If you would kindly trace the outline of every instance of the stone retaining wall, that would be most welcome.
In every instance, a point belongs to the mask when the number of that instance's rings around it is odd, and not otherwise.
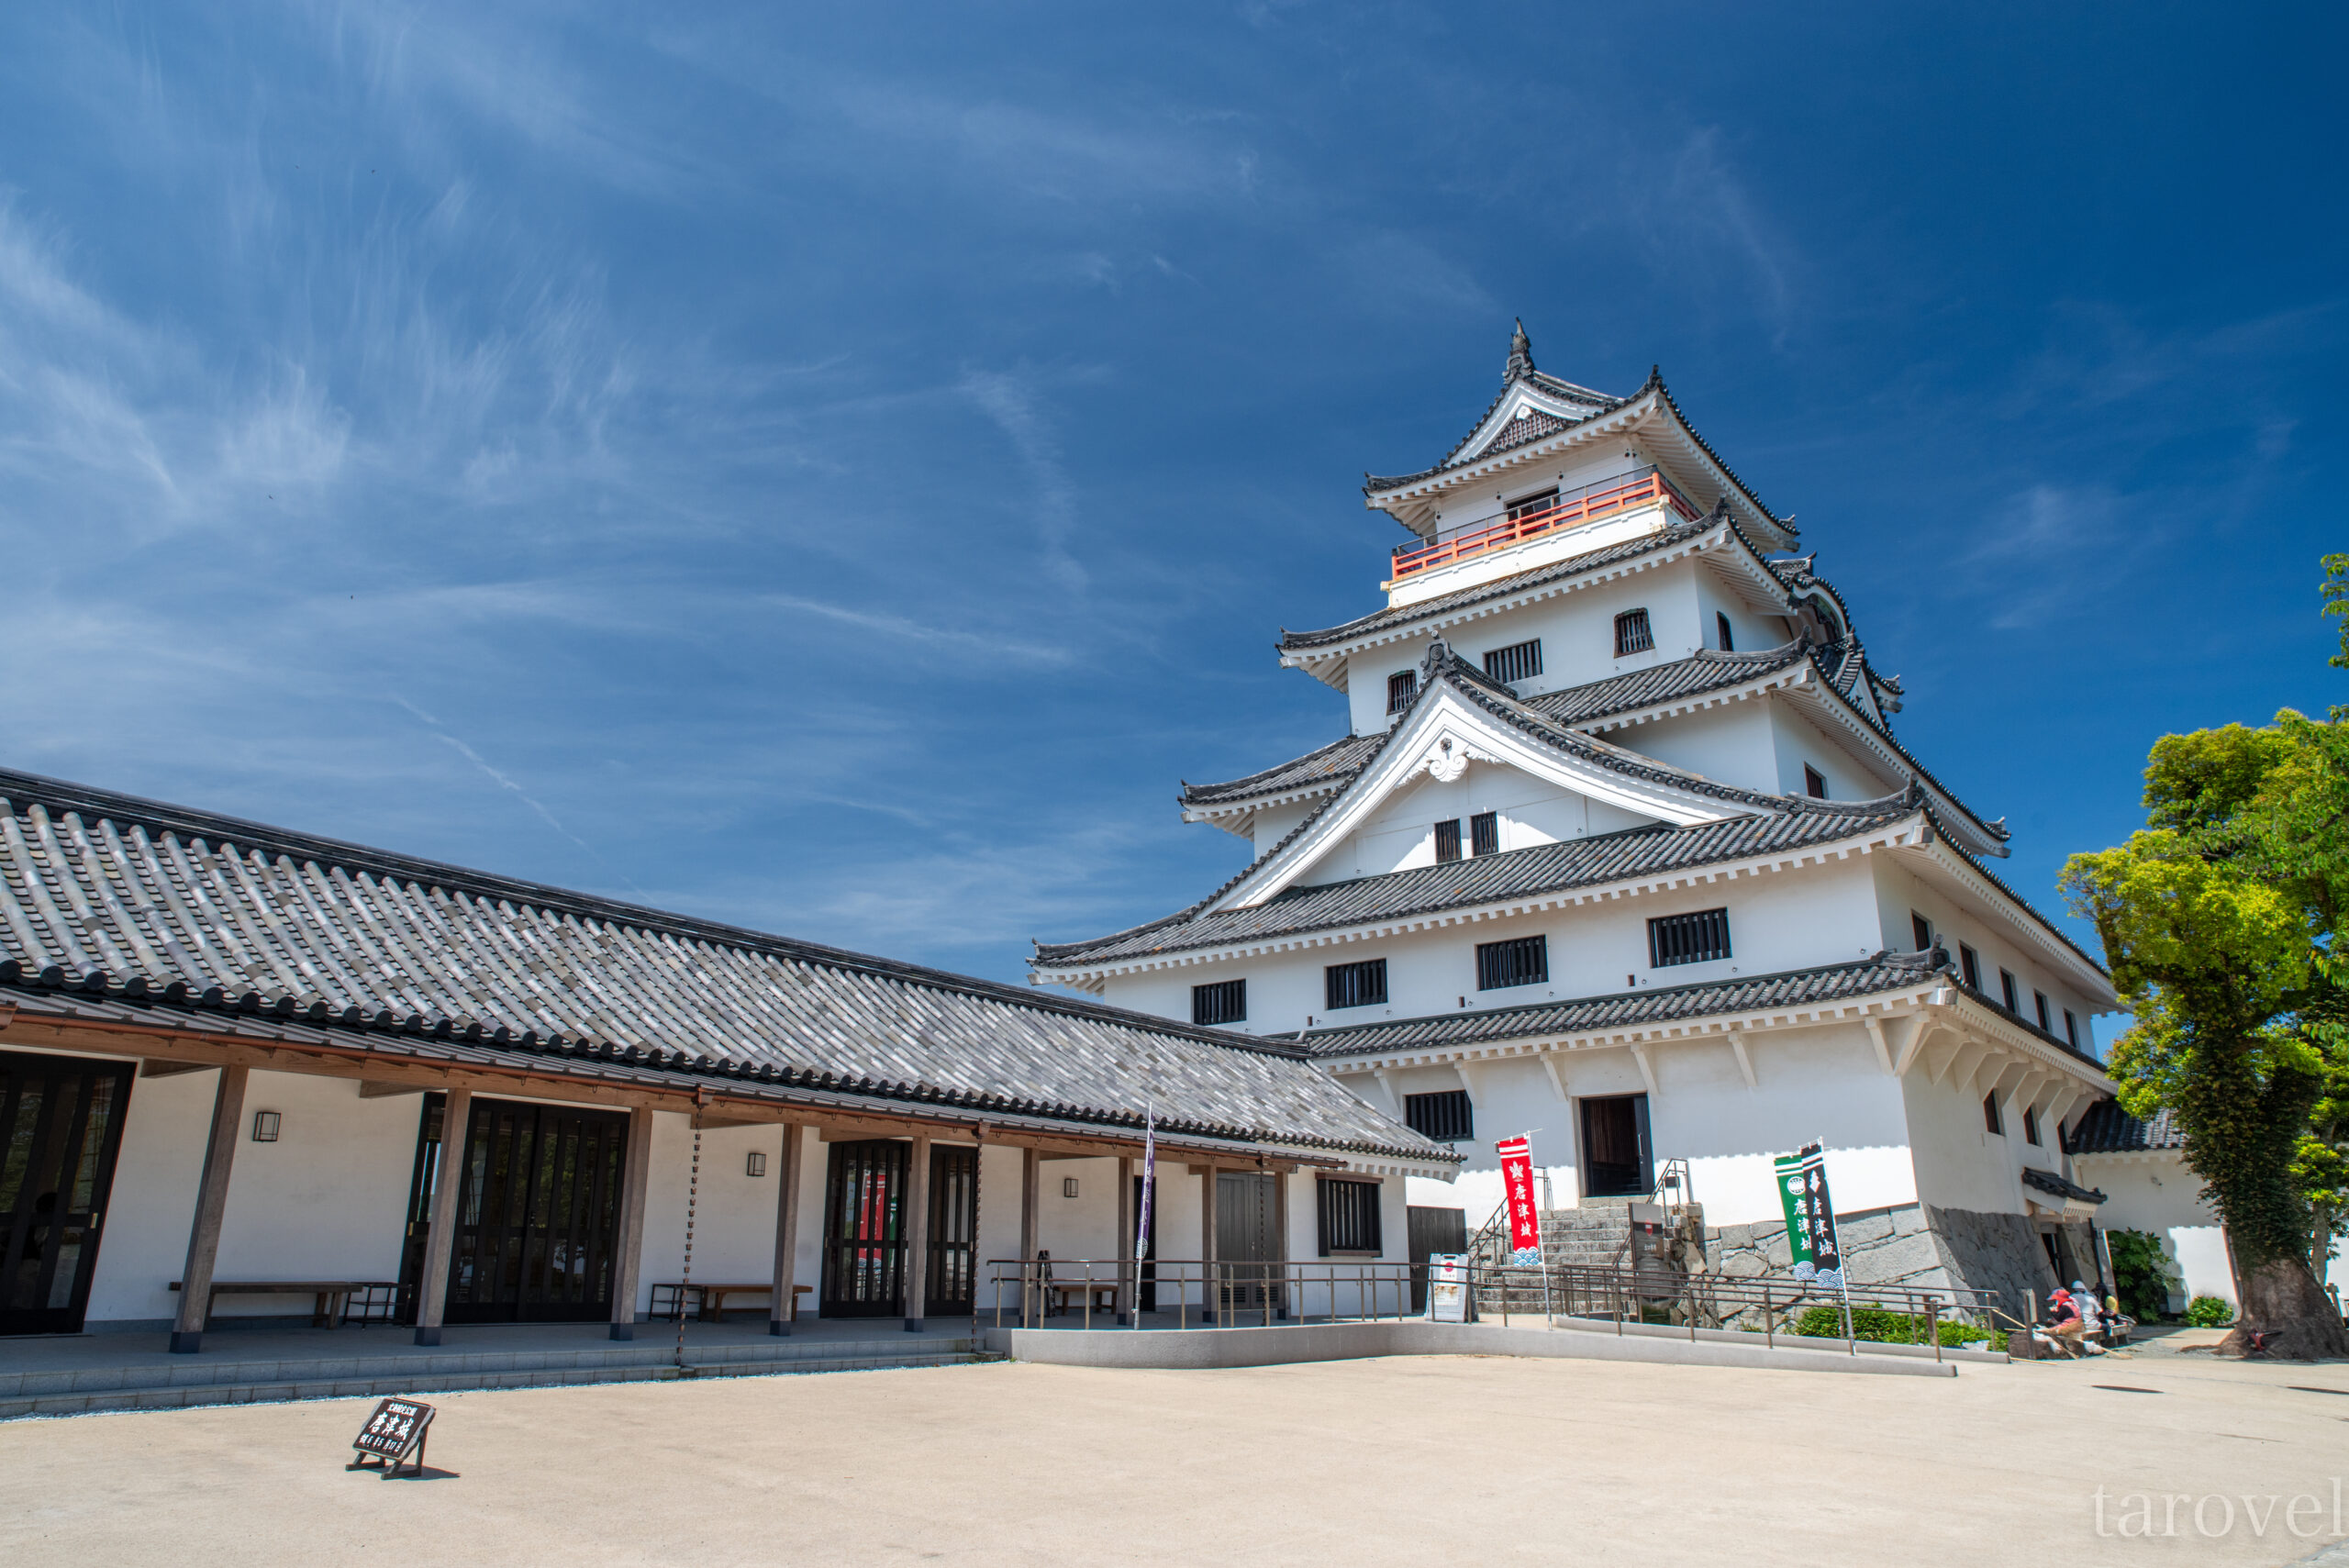
[[[1837,1229],[1844,1251],[1847,1278],[1855,1292],[1869,1284],[1999,1292],[2002,1310],[2026,1319],[2054,1283],[2032,1220],[2022,1216],[1909,1205],[1837,1216]],[[1731,1279],[1791,1279],[1791,1260],[1783,1222],[1708,1228],[1708,1251],[1714,1271]]]

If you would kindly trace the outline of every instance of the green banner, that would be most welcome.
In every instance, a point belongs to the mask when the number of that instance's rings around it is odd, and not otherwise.
[[[1774,1165],[1787,1230],[1793,1277],[1837,1288],[1842,1284],[1840,1252],[1826,1176],[1822,1146],[1813,1143],[1788,1156],[1776,1157]]]

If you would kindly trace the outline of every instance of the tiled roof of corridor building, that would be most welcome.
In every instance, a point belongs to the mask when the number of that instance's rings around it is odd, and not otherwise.
[[[1453,1156],[1331,1083],[1291,1047],[548,887],[7,771],[0,776],[0,984],[45,1011],[87,995],[95,1006],[181,1012],[204,1026],[295,1027],[410,1054],[417,1047],[552,1058],[574,1074],[683,1073],[1099,1126],[1137,1127],[1147,1096],[1169,1132],[1452,1163]]]

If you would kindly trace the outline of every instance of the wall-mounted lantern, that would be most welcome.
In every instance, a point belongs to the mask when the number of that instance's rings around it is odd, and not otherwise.
[[[1064,1177],[1063,1185],[1063,1198],[1074,1199],[1079,1196],[1079,1180],[1074,1177]]]
[[[763,1177],[766,1173],[767,1157],[765,1152],[755,1151],[749,1152],[747,1158],[747,1174],[751,1177]]]
[[[280,1140],[281,1113],[272,1110],[260,1110],[255,1113],[250,1138],[257,1142],[269,1143]]]

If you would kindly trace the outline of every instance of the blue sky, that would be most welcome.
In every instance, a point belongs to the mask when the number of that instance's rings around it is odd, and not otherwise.
[[[1625,391],[1658,361],[1696,424],[1820,552],[1880,666],[1907,680],[1899,733],[1972,804],[2017,828],[2009,878],[2050,909],[2061,858],[2130,830],[2143,751],[2158,733],[2349,699],[2315,613],[2316,558],[2343,535],[2343,23],[2331,8],[1332,6],[1272,3],[1124,15],[1092,6],[15,7],[0,22],[0,759],[20,767],[1008,979],[1033,937],[1090,936],[1186,904],[1237,867],[1240,841],[1177,819],[1175,781],[1232,777],[1336,737],[1342,700],[1274,660],[1275,633],[1368,611],[1394,526],[1360,507],[1359,477],[1432,462],[1487,404],[1518,314],[1547,371]]]

